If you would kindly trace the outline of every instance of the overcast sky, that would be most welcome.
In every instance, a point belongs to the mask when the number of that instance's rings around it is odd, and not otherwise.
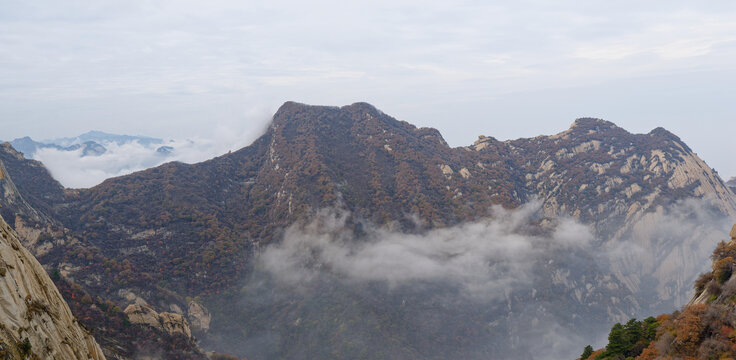
[[[0,138],[6,140],[27,135],[37,139],[76,135],[94,129],[111,132],[173,138],[243,134],[244,142],[250,141],[281,103],[290,100],[314,104],[341,105],[367,100],[390,115],[414,124],[438,128],[452,146],[469,145],[481,134],[504,139],[557,133],[567,128],[576,117],[591,116],[607,119],[633,132],[646,132],[660,125],[676,133],[724,177],[736,175],[734,106],[736,101],[736,7],[735,1],[480,1],[190,1],[18,1],[0,0]]]

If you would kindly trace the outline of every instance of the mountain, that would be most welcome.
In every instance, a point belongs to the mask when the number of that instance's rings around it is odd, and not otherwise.
[[[95,329],[95,335],[101,346],[97,351],[100,358],[134,358],[151,354],[158,354],[170,359],[205,359],[204,355],[197,347],[186,320],[181,315],[164,312],[155,316],[155,323],[150,317],[141,322],[141,317],[131,316],[112,301],[103,293],[91,294],[83,289],[69,273],[88,266],[86,257],[77,259],[79,266],[73,266],[69,263],[62,266],[54,265],[50,280],[42,285],[42,289],[53,288],[56,297],[42,304],[53,304],[63,297],[69,305],[64,304],[68,313],[70,307],[76,322],[89,329]],[[45,258],[52,251],[68,254],[93,254],[100,250],[80,242],[58,221],[50,216],[53,211],[45,204],[63,199],[65,190],[56,182],[39,162],[26,159],[6,142],[0,146],[0,172],[5,175],[0,182],[3,193],[1,215],[13,224],[14,231],[3,220],[2,224],[11,232],[10,237],[20,244],[42,258],[47,269],[51,269]],[[40,266],[32,271],[23,268],[23,276],[42,280],[50,278]],[[20,169],[11,176],[6,168]],[[20,262],[25,264],[35,262],[24,257]],[[137,301],[139,305],[148,306],[144,301]],[[76,358],[72,356],[62,356],[62,358]],[[36,347],[40,341],[31,344]],[[11,244],[14,249],[19,246]],[[3,257],[7,263],[8,256]]]
[[[732,177],[727,183],[727,184],[731,189],[734,192],[736,192],[736,177]]]
[[[16,150],[21,153],[30,158],[39,148],[43,148],[49,146],[48,144],[37,142],[30,138],[31,137],[25,136],[27,137],[17,138],[9,142],[11,146]]]
[[[104,154],[107,150],[105,147],[94,141],[85,141],[81,143],[76,143],[66,146],[62,146],[55,143],[45,143],[37,142],[28,137],[22,137],[24,138],[19,138],[12,141],[10,143],[15,149],[26,156],[31,157],[40,149],[45,149],[49,148],[61,151],[75,151],[81,149],[81,156],[98,156]]]
[[[731,241],[721,241],[713,252],[711,269],[701,275],[695,283],[695,294],[689,303],[680,310],[670,314],[659,315],[656,319],[651,317],[642,322],[632,319],[624,325],[617,324],[610,330],[608,346],[593,353],[591,346],[586,347],[581,359],[604,359],[629,358],[640,360],[650,360],[663,358],[722,359],[736,357],[736,315],[732,309],[736,300],[736,276],[732,276],[736,263],[736,224],[730,232]]]
[[[134,142],[137,142],[145,146],[151,146],[165,143],[162,139],[143,136],[136,136],[112,134],[99,131],[90,131],[75,137],[60,138],[44,141],[44,143],[56,145],[62,147],[68,147],[77,144],[83,144],[89,142],[93,142],[103,144],[113,143],[117,145],[121,145]]]
[[[114,144],[118,146],[135,142],[147,147],[164,144],[162,139],[140,136],[119,135],[106,133],[99,131],[90,131],[81,135],[74,137],[60,138],[39,142],[34,140],[27,136],[9,141],[13,148],[28,158],[32,158],[39,149],[45,149],[49,148],[61,151],[75,151],[81,149],[81,156],[98,156],[104,154],[107,150],[105,145]]]
[[[647,134],[632,134],[603,119],[577,119],[569,129],[556,135],[504,141],[482,135],[472,146],[449,148],[438,131],[398,121],[365,102],[342,107],[312,106],[288,102],[278,110],[265,134],[249,146],[198,164],[171,163],[109,180],[89,189],[67,190],[7,146],[1,149],[0,157],[30,209],[15,205],[22,228],[34,212],[65,230],[28,232],[24,243],[37,244],[39,237],[50,239],[50,247],[31,246],[49,269],[58,269],[89,291],[126,307],[141,298],[158,312],[171,311],[186,315],[203,347],[253,358],[367,358],[374,349],[382,349],[382,358],[481,358],[500,353],[506,358],[559,358],[580,340],[604,334],[604,324],[683,304],[690,296],[690,286],[720,235],[720,225],[736,213],[736,198],[723,181],[677,137],[660,127]],[[469,270],[453,259],[466,259],[479,267]],[[392,254],[406,256],[394,261]]]
[[[6,176],[1,184],[3,189],[3,199],[0,213],[10,224],[14,224],[18,215],[35,223],[44,223],[53,224],[58,222],[52,217],[53,212],[51,204],[58,203],[64,200],[64,189],[57,181],[53,179],[48,171],[40,162],[24,158],[22,153],[17,152],[9,143],[2,143],[0,147],[0,168]],[[17,186],[13,179],[19,179]]]

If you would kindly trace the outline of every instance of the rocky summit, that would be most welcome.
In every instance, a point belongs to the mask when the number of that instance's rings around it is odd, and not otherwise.
[[[491,354],[517,354],[519,358],[556,358],[568,348],[563,344],[601,335],[608,321],[622,321],[637,314],[682,305],[692,296],[690,284],[703,268],[713,246],[723,235],[723,223],[736,214],[736,197],[724,181],[677,136],[660,127],[646,134],[632,134],[608,121],[589,118],[577,119],[569,129],[553,135],[503,141],[485,135],[469,146],[450,148],[436,129],[420,128],[395,119],[365,102],[336,108],[287,102],[276,113],[266,132],[249,146],[198,164],[171,163],[106,181],[90,189],[63,189],[38,162],[27,160],[6,143],[0,150],[0,164],[8,173],[1,211],[44,265],[84,291],[116,304],[144,323],[163,324],[162,313],[182,315],[204,348],[251,358],[368,358],[379,348],[383,358],[483,358]],[[371,269],[351,272],[346,261],[320,255],[334,243],[352,246],[331,251],[355,262],[355,254],[370,254],[395,235],[401,245],[406,235],[427,247],[402,245],[453,272],[454,276],[421,277],[410,286],[399,286],[401,277]],[[489,250],[480,274],[493,274],[482,282],[470,281],[451,262],[471,240],[448,250],[440,239],[475,239],[484,246],[496,244],[504,251],[520,243],[525,250],[499,259]],[[308,274],[298,286],[284,286],[283,275]],[[575,339],[550,337],[549,333],[570,333]],[[290,251],[291,241],[310,256]],[[465,292],[484,296],[458,297]],[[305,249],[305,241],[320,245]],[[408,274],[415,266],[406,260]],[[378,272],[373,278],[359,274]],[[369,280],[345,281],[346,277]]]

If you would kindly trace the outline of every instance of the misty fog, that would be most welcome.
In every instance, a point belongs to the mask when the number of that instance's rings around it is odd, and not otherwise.
[[[520,285],[530,285],[533,277],[533,265],[551,251],[587,248],[592,238],[589,228],[570,219],[560,219],[546,236],[530,234],[531,221],[538,218],[541,202],[534,201],[512,211],[498,206],[492,209],[493,217],[448,228],[435,229],[419,234],[408,234],[390,231],[384,228],[370,228],[365,237],[355,241],[355,235],[346,224],[349,212],[336,210],[323,210],[308,224],[288,228],[281,243],[267,248],[260,258],[262,265],[278,279],[291,285],[302,285],[326,270],[344,281],[356,283],[376,281],[385,283],[390,288],[408,286],[417,281],[451,282],[460,286],[464,295],[493,299],[504,296],[507,290]]]
[[[694,277],[709,266],[708,256],[718,241],[725,239],[728,220],[714,211],[708,200],[691,199],[666,210],[659,208],[644,216],[644,220],[606,238],[594,235],[592,224],[583,224],[571,218],[543,218],[540,201],[533,201],[513,210],[494,207],[490,217],[446,228],[422,230],[409,234],[350,218],[352,213],[343,209],[322,209],[306,222],[295,224],[284,230],[283,239],[261,250],[252,273],[244,282],[239,297],[227,304],[227,319],[218,319],[203,346],[217,346],[252,359],[318,357],[326,353],[358,354],[355,349],[380,349],[382,358],[547,359],[576,358],[586,344],[602,347],[612,323],[654,315],[651,310],[674,311],[690,293]],[[294,344],[304,344],[304,354],[281,353],[283,348],[294,348]],[[650,307],[646,302],[660,296],[668,300]],[[356,221],[362,230],[354,231]]]

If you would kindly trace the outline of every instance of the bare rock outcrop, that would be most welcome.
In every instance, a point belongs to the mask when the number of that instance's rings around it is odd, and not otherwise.
[[[724,237],[725,222],[736,215],[736,196],[721,177],[676,136],[661,128],[656,129],[647,134],[631,134],[609,122],[598,119],[578,119],[569,130],[552,136],[506,142],[519,149],[519,155],[534,153],[523,165],[529,170],[525,173],[526,186],[543,204],[544,213],[549,217],[571,216],[582,222],[591,224],[610,257],[611,272],[633,292],[646,297],[644,303],[662,307],[658,311],[685,304],[692,295],[690,285],[708,257],[714,243]]]
[[[159,317],[159,314],[149,306],[141,305],[129,305],[124,311],[128,317],[129,321],[133,324],[143,325],[151,327],[159,330],[163,330]]]
[[[42,359],[84,359],[101,360],[105,358],[100,347],[91,334],[80,326],[56,287],[40,264],[21,244],[16,234],[4,220],[0,217],[0,341],[8,359],[21,359],[36,356]]]
[[[124,311],[132,324],[144,325],[167,333],[170,335],[181,334],[191,339],[191,331],[188,323],[183,315],[165,312],[159,313],[149,306],[132,304],[127,307]]]
[[[190,301],[188,305],[188,318],[192,329],[205,332],[209,331],[211,319],[211,315],[205,307],[199,303],[195,301]]]
[[[161,323],[164,330],[171,335],[176,334],[181,334],[187,337],[191,337],[191,331],[187,322],[183,315],[172,313],[164,312],[159,314],[159,318]]]

